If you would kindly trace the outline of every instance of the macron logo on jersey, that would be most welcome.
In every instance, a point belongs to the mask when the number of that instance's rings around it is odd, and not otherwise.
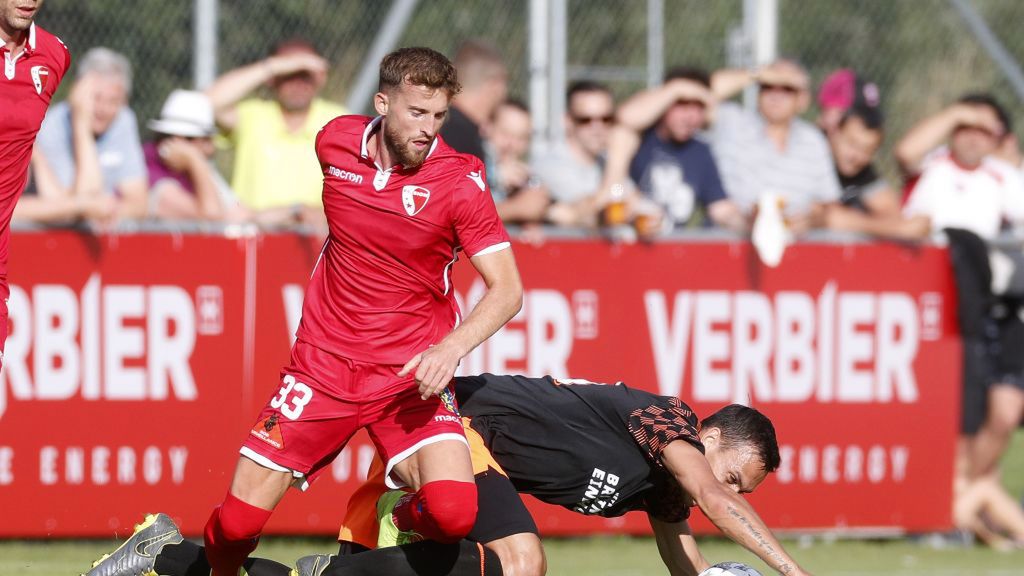
[[[333,166],[328,166],[328,173],[340,179],[348,181],[355,184],[363,184],[363,176],[348,171],[339,169]]]
[[[430,197],[430,191],[423,187],[412,185],[403,186],[402,195],[402,202],[406,211],[409,216],[414,216],[424,208]]]
[[[467,177],[471,179],[478,186],[481,191],[485,191],[485,184],[482,177],[481,173],[478,171],[474,171],[467,174]]]

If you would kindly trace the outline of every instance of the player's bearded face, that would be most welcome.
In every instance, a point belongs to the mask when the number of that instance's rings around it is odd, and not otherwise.
[[[424,161],[446,117],[449,99],[446,91],[420,86],[403,85],[389,95],[386,121],[383,130],[384,142],[394,160],[406,167],[419,167]]]

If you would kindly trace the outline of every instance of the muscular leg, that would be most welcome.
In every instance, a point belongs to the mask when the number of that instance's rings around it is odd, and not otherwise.
[[[394,512],[395,524],[402,530],[412,530],[427,538],[441,542],[454,543],[467,536],[472,528],[477,514],[477,495],[469,449],[465,443],[457,440],[444,440],[424,446],[407,458],[395,465],[393,472],[416,492],[396,506]]]
[[[971,458],[971,477],[976,478],[991,474],[996,468],[1024,414],[1024,390],[1008,384],[995,384],[990,388],[987,416],[973,443]]]
[[[546,557],[539,537],[532,533],[520,533],[485,543],[486,547],[495,552],[500,561],[504,576],[543,576],[546,572]]]
[[[255,549],[264,525],[293,480],[292,474],[266,468],[245,457],[240,457],[230,489],[223,504],[215,508],[205,528],[204,535],[206,554],[214,576],[235,576],[249,554]]]

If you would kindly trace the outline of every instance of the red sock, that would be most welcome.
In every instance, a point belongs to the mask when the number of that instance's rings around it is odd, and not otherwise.
[[[464,482],[446,480],[430,482],[422,486],[418,492],[399,501],[393,512],[393,517],[398,528],[403,531],[412,530],[429,539],[445,543],[454,543],[467,536],[475,523],[477,508],[476,484],[472,482]]]
[[[228,493],[222,505],[215,508],[205,528],[204,535],[206,557],[212,569],[212,576],[237,576],[239,569],[247,557],[256,547],[263,528],[272,512],[249,504]]]

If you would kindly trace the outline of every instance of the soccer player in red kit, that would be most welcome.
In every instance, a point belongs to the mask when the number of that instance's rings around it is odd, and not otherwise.
[[[7,299],[10,294],[7,279],[7,266],[10,236],[10,222],[15,205],[26,185],[34,141],[51,100],[70,63],[70,53],[58,38],[34,24],[33,19],[44,0],[0,0],[0,54],[3,58],[3,74],[0,78],[0,301],[0,352],[7,335],[8,325]]]
[[[282,372],[280,389],[274,393],[245,441],[229,493],[208,521],[205,532],[206,554],[215,576],[234,576],[255,545],[265,523],[290,484],[304,488],[330,463],[359,428],[366,427],[385,465],[390,487],[409,486],[415,493],[397,505],[392,516],[398,528],[441,542],[457,542],[471,530],[476,516],[476,492],[470,454],[449,384],[460,359],[507,322],[521,307],[522,288],[509,240],[493,203],[480,159],[454,151],[437,136],[459,87],[454,66],[442,55],[428,48],[404,48],[387,55],[381,63],[379,91],[373,99],[378,117],[341,116],[328,123],[316,138],[316,151],[324,176],[323,201],[330,232],[306,291],[301,321],[289,364]],[[465,252],[489,289],[467,318],[463,319],[452,290],[450,272],[459,252]]]

